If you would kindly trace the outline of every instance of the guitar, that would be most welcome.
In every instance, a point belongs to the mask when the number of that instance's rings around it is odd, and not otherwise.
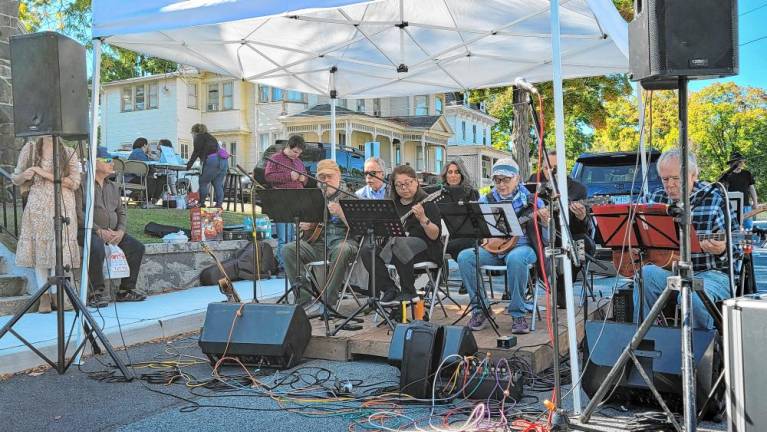
[[[226,296],[227,302],[234,303],[241,303],[241,300],[238,294],[234,288],[232,282],[221,263],[206,243],[200,241],[201,248],[212,257],[219,270],[224,277],[218,280],[218,283],[220,292]]]
[[[744,214],[743,216],[743,220],[746,220],[751,218],[756,215],[761,213],[767,211],[767,204],[759,204],[750,211]]]
[[[641,264],[653,264],[661,268],[670,269],[675,261],[679,261],[679,251],[676,249],[648,249],[643,261]],[[639,264],[639,257],[636,251],[632,250],[623,257],[621,252],[616,250],[613,254],[613,263],[617,270],[618,274],[625,277],[633,277]],[[732,244],[737,246],[748,247],[760,243],[761,239],[758,235],[750,233],[732,233]],[[696,236],[699,241],[710,240],[724,241],[726,238],[726,233],[716,233],[712,234],[700,234]]]
[[[519,240],[516,236],[505,238],[491,238],[485,239],[481,245],[487,251],[494,254],[504,254],[514,248]],[[574,202],[580,203],[586,207],[597,205],[610,204],[610,196],[596,196],[591,198],[581,200],[573,201]],[[530,215],[533,209],[531,205],[519,218],[520,226],[526,223],[531,219]]]
[[[423,199],[416,204],[422,204],[433,201],[437,200],[442,197],[442,190],[440,189],[428,195]],[[401,223],[404,225],[407,219],[413,214],[412,208],[400,217]]]

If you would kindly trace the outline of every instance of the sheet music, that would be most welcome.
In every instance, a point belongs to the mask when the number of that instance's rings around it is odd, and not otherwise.
[[[523,236],[524,234],[511,202],[503,202],[499,203],[494,203],[490,204],[486,203],[480,203],[479,205],[485,219],[489,227],[490,233],[496,236],[502,236],[506,235],[517,236]],[[512,232],[507,233],[497,228],[498,222],[501,214],[503,214]]]

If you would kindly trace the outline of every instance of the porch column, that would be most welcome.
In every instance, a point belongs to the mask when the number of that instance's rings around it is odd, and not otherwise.
[[[421,144],[423,160],[423,164],[422,171],[428,171],[428,168],[426,148],[425,134],[422,134],[421,139]]]

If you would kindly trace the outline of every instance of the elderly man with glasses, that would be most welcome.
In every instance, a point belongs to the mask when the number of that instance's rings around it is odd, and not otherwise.
[[[362,199],[385,199],[388,192],[387,185],[384,180],[386,173],[386,166],[384,161],[378,157],[371,157],[366,160],[364,164],[364,172],[366,185],[355,192],[358,197]]]
[[[512,316],[512,333],[517,334],[529,333],[529,325],[525,317],[527,312],[524,303],[524,297],[529,275],[529,266],[535,264],[538,258],[538,245],[536,240],[535,227],[532,221],[523,224],[524,235],[519,238],[515,246],[509,252],[498,254],[492,253],[482,248],[479,249],[479,265],[505,265],[507,270],[507,284],[510,300],[506,313]],[[521,216],[528,209],[532,208],[533,195],[520,183],[518,164],[511,158],[498,159],[492,169],[492,176],[495,186],[488,194],[479,199],[479,203],[500,203],[507,202],[511,204],[517,216]],[[468,326],[475,331],[485,328],[487,324],[486,317],[479,308],[479,301],[486,302],[486,293],[477,286],[475,249],[465,249],[458,256],[458,263],[463,283],[469,293],[474,310]],[[539,217],[545,223],[549,219],[548,210],[543,207],[543,201],[538,199]],[[489,315],[493,315],[492,309]]]

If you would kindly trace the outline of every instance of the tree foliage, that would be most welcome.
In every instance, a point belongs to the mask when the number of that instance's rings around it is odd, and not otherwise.
[[[20,21],[27,31],[52,30],[60,32],[84,44],[88,49],[90,55],[92,55],[91,26],[92,19],[91,0],[21,0],[19,9]],[[101,75],[103,82],[137,77],[152,74],[171,72],[177,70],[177,64],[164,60],[147,56],[117,47],[108,46],[102,44]]]

